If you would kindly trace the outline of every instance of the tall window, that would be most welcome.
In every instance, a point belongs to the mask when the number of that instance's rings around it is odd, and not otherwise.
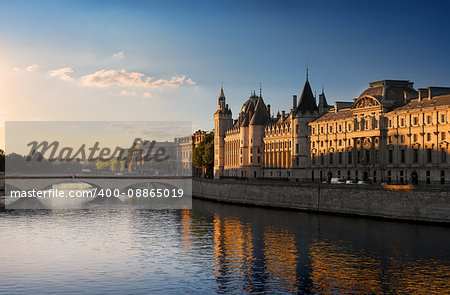
[[[418,150],[416,147],[413,151],[413,161],[414,163],[418,163],[418,158],[419,158],[418,154]]]
[[[348,164],[352,164],[352,151],[348,151]]]
[[[333,153],[330,153],[329,156],[329,163],[332,164],[333,164]]]
[[[418,119],[419,121],[418,117],[414,117],[413,119],[413,123],[414,125],[418,125]]]
[[[432,117],[431,116],[427,116],[427,124],[432,124]]]
[[[445,149],[443,147],[441,150],[441,161],[442,163],[446,163],[447,161],[447,154]]]
[[[413,141],[416,142],[417,142],[418,138],[418,135],[417,134],[413,134]]]
[[[431,141],[431,133],[427,133],[427,141]]]
[[[401,162],[404,163],[405,163],[406,156],[405,155],[405,151],[403,148],[401,151]]]
[[[339,152],[338,155],[338,163],[341,164],[342,164],[342,152]]]
[[[427,162],[430,163],[432,162],[432,149],[427,149]]]
[[[389,150],[388,153],[388,163],[393,163],[393,150]]]

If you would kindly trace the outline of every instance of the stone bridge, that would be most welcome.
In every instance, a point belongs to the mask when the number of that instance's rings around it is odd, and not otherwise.
[[[75,208],[84,208],[89,203],[94,203],[99,204],[99,197],[105,198],[108,194],[113,197],[114,202],[121,204],[131,204],[136,205],[138,197],[142,199],[144,190],[148,194],[151,189],[156,194],[157,190],[163,194],[170,193],[170,197],[163,198],[157,197],[161,200],[166,200],[166,207],[172,209],[191,207],[192,187],[192,180],[190,177],[174,176],[135,176],[131,175],[121,176],[74,175],[66,176],[57,176],[28,175],[24,176],[5,176],[5,202],[6,208],[29,209],[38,209],[34,207],[70,209]],[[11,193],[21,193],[35,191],[47,191],[62,184],[66,185],[75,184],[87,184],[88,186],[80,188],[61,188],[58,190],[75,191],[79,190],[90,191],[95,196],[88,198],[76,198],[79,200],[74,202],[75,198],[71,198],[69,204],[67,197],[64,203],[60,201],[59,205],[55,203],[55,199],[49,198],[35,198],[32,206],[25,204],[24,198],[12,197]],[[181,189],[183,197],[172,197],[181,194],[178,189]],[[139,202],[145,205],[145,202]]]

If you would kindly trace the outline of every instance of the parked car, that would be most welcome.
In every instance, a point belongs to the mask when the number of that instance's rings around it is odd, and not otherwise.
[[[348,180],[344,183],[349,184],[355,184],[355,181],[351,180]]]
[[[366,185],[371,184],[369,182],[362,180],[360,180],[360,182],[359,180],[357,184],[362,185]]]
[[[337,178],[331,178],[331,179],[330,183],[335,184],[344,184],[347,182],[343,179]]]

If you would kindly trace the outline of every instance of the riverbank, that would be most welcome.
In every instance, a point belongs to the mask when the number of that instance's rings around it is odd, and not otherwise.
[[[421,187],[416,187],[411,191],[394,191],[373,185],[317,184],[305,184],[282,182],[253,182],[229,180],[217,180],[193,179],[193,196],[199,198],[222,202],[246,205],[259,206],[338,214],[353,215],[420,222],[428,222],[450,224],[450,190],[447,186]]]

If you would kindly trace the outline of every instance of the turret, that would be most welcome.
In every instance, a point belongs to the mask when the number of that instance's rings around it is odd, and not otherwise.
[[[318,106],[319,110],[319,114],[323,114],[327,112],[332,108],[328,104],[325,96],[324,89],[322,86],[322,92],[319,96],[319,102]]]
[[[224,92],[222,87],[219,95],[218,102],[218,108],[214,115],[214,124],[215,122],[214,135],[215,139],[214,144],[214,177],[219,178],[223,175],[225,160],[224,156],[225,140],[225,135],[227,130],[231,128],[233,123],[232,118],[232,113],[227,104]]]
[[[307,168],[310,164],[310,149],[308,123],[310,122],[319,116],[319,110],[308,79],[308,74],[307,74],[305,83],[297,106],[293,109],[292,123],[291,127],[293,131],[292,152],[292,167],[295,168],[292,172],[291,177],[298,179],[308,179]]]

